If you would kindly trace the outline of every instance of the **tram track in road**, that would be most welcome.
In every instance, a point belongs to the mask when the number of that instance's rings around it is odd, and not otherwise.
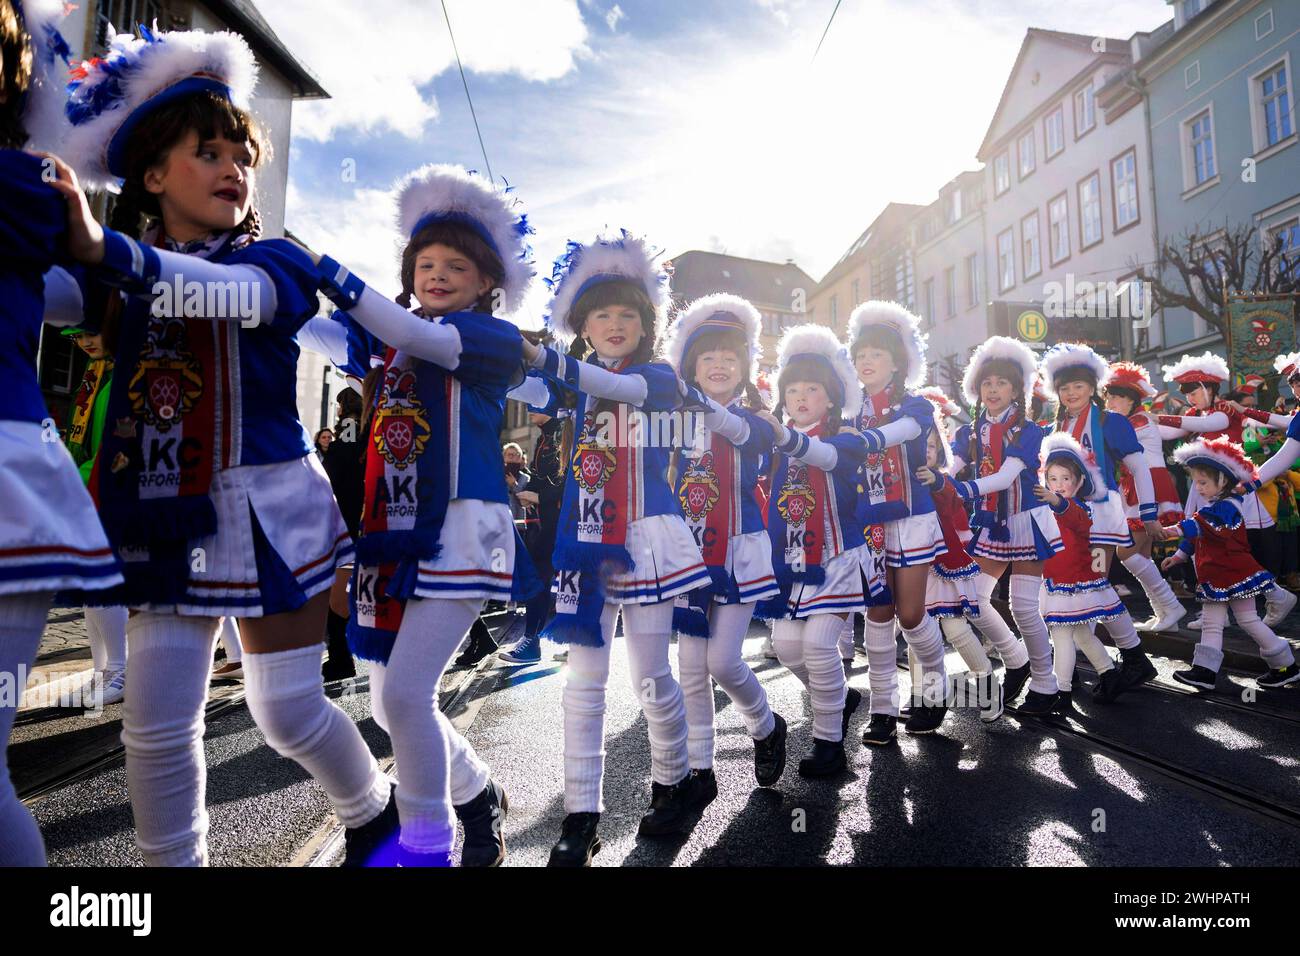
[[[50,762],[36,773],[28,774],[16,788],[19,799],[30,806],[63,787],[91,777],[120,763],[124,758],[124,748],[120,739],[121,723],[120,718],[104,726],[100,737],[62,758]],[[208,724],[244,706],[247,700],[242,680],[238,685],[221,688],[230,692],[209,700],[204,711],[204,721]],[[74,716],[76,711],[43,708],[20,715],[18,723],[24,726],[35,726],[43,721]],[[505,610],[483,615],[490,627],[502,622],[508,629],[511,622]],[[456,704],[478,670],[477,666],[449,698],[447,708]],[[352,693],[368,691],[368,677],[352,678]],[[336,696],[345,689],[343,681],[325,685],[327,696]]]
[[[1175,697],[1190,698],[1217,707],[1257,716],[1272,718],[1293,725],[1300,725],[1300,710],[1273,706],[1258,701],[1248,702],[1240,699],[1241,685],[1231,684],[1237,691],[1236,696],[1227,696],[1218,690],[1211,692],[1196,689],[1158,679],[1154,679],[1141,686]],[[1275,689],[1258,692],[1269,697],[1285,694],[1294,694],[1296,700],[1300,702],[1300,695],[1292,689]],[[1080,663],[1077,668],[1082,672],[1095,678],[1097,673],[1090,667]]]

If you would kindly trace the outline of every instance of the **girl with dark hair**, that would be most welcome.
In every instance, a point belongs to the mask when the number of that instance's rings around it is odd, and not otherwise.
[[[1004,663],[1004,701],[1011,707],[1028,680],[1030,686],[1019,712],[1040,715],[1050,713],[1056,703],[1057,687],[1052,665],[1052,649],[1039,604],[1044,562],[1064,547],[1052,510],[1033,496],[1044,429],[1026,416],[1038,363],[1032,351],[1019,340],[997,335],[979,346],[970,358],[962,382],[963,394],[974,410],[973,423],[959,427],[952,449],[952,474],[959,477],[969,465],[975,471],[972,479],[954,481],[960,496],[973,503],[971,553],[982,570],[979,580],[979,628],[995,644]],[[1024,643],[1017,641],[990,602],[997,582],[1009,567],[1011,571],[1010,590],[1011,612]]]
[[[1106,411],[1099,389],[1109,372],[1109,366],[1093,349],[1078,343],[1061,343],[1049,349],[1040,363],[1045,386],[1059,398],[1056,431],[1070,433],[1084,450],[1089,464],[1096,467],[1102,479],[1089,505],[1092,513],[1089,540],[1109,571],[1117,547],[1132,548],[1134,541],[1128,530],[1118,474],[1121,463],[1132,477],[1138,501],[1139,517],[1148,536],[1155,537],[1161,534],[1150,467],[1132,424],[1123,416]],[[1105,702],[1154,678],[1157,672],[1142,649],[1131,615],[1126,610],[1101,622],[1122,654],[1121,677],[1105,685],[1099,699]]]
[[[679,633],[678,652],[680,681],[685,700],[691,770],[716,790],[713,770],[715,738],[713,680],[720,684],[741,714],[754,745],[755,776],[760,786],[773,786],[779,779],[785,764],[786,723],[772,711],[760,682],[743,658],[743,645],[757,602],[777,594],[770,547],[755,491],[774,442],[773,429],[753,413],[764,409],[752,381],[760,346],[761,317],[750,301],[719,292],[693,301],[678,314],[663,350],[681,378],[740,419],[734,438],[705,429],[678,458],[677,498],[710,574],[711,585],[691,593],[689,606],[677,608],[674,623]]]
[[[489,769],[437,706],[440,680],[453,654],[488,600],[527,599],[537,583],[512,521],[497,435],[508,391],[524,379],[524,342],[516,325],[491,314],[497,300],[510,313],[521,305],[532,278],[527,222],[511,193],[460,167],[434,165],[412,172],[399,186],[399,220],[407,242],[401,261],[402,294],[396,304],[382,297],[329,258],[318,262],[326,293],[345,314],[386,346],[366,447],[364,499],[347,635],[355,655],[371,661],[371,692],[376,721],[391,733],[400,776],[396,797],[401,820],[399,859],[404,866],[448,866],[458,817],[465,830],[462,866],[497,866],[505,857],[502,823],[509,807],[504,789],[491,779]],[[419,306],[413,314],[403,307],[413,299]]]
[[[625,233],[584,245],[572,243],[555,265],[548,322],[557,339],[572,342],[567,352],[536,346],[533,363],[551,382],[576,392],[575,436],[554,551],[556,614],[543,636],[569,645],[564,701],[565,821],[549,861],[552,866],[586,866],[600,847],[597,829],[603,806],[605,696],[615,627],[621,611],[633,687],[647,719],[651,753],[652,801],[638,828],[642,836],[682,833],[691,814],[717,795],[699,776],[690,774],[685,705],[669,663],[674,598],[711,582],[708,570],[667,480],[674,446],[682,444],[683,411],[702,411],[708,428],[727,429],[730,415],[681,382],[670,365],[652,360],[667,298],[667,275],[646,243]]]
[[[869,598],[864,636],[872,694],[870,723],[862,742],[878,745],[894,740],[899,709],[897,667],[889,665],[896,653],[894,626],[896,618],[905,639],[920,664],[921,682],[912,688],[912,709],[905,726],[910,734],[929,734],[939,730],[947,710],[947,686],[942,635],[936,618],[927,613],[925,596],[932,563],[947,547],[930,489],[915,473],[927,465],[927,441],[935,427],[933,406],[913,391],[924,385],[927,373],[926,344],[919,319],[897,303],[871,300],[855,308],[848,323],[847,344],[863,393],[862,405],[852,413],[851,422],[866,435],[883,434],[883,441],[873,442],[858,479],[857,519],[861,527],[881,526],[884,536],[887,589],[881,596]]]
[[[70,253],[127,292],[106,433],[90,481],[109,536],[125,560],[126,584],[111,597],[135,609],[126,628],[130,657],[122,730],[137,840],[146,861],[154,865],[204,865],[207,859],[202,718],[219,618],[241,617],[248,708],[274,750],[297,761],[323,785],[347,830],[348,864],[355,864],[396,828],[390,781],[379,769],[351,719],[324,696],[320,670],[321,639],[334,570],[353,550],[327,480],[307,444],[296,410],[296,333],[318,312],[317,277],[309,256],[286,240],[261,241],[252,188],[262,142],[247,108],[256,72],[252,51],[235,33],[152,32],[141,27],[141,37],[118,34],[107,57],[84,63],[75,73],[66,113],[72,126],[61,148],[79,173],[56,159],[57,189],[66,197]],[[95,223],[78,181],[122,189],[110,229]],[[197,284],[208,290],[201,313],[163,293]],[[142,214],[153,220],[142,234]]]
[[[856,513],[858,471],[870,451],[883,446],[886,437],[878,430],[865,433],[842,427],[844,409],[861,405],[861,388],[846,351],[828,328],[807,324],[787,330],[778,346],[777,405],[773,414],[759,414],[777,431],[766,520],[779,593],[756,608],[756,616],[773,621],[773,642],[779,661],[800,679],[809,692],[813,713],[813,750],[797,767],[801,777],[827,777],[841,773],[848,767],[843,739],[862,694],[848,686],[837,645],[847,614],[862,608],[868,589],[873,597],[884,591],[883,574],[873,566]]]
[[[5,508],[0,537],[0,674],[25,675],[33,666],[54,594],[63,588],[92,593],[121,583],[123,578],[74,461],[53,430],[38,381],[36,363],[42,318],[52,319],[57,286],[76,296],[76,283],[66,271],[52,268],[64,260],[66,212],[60,194],[45,181],[46,163],[22,149],[53,146],[59,137],[57,120],[63,96],[60,81],[69,51],[57,29],[66,12],[60,0],[0,0],[0,177],[5,182],[0,201],[0,375],[0,491]],[[0,866],[43,866],[46,858],[39,828],[11,785],[5,753],[19,702],[11,691],[0,696]],[[81,323],[83,310],[74,305],[58,312],[59,325]]]

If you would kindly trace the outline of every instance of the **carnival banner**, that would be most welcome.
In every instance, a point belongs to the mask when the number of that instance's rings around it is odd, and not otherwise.
[[[1290,297],[1263,298],[1249,297],[1231,297],[1229,301],[1229,362],[1233,377],[1234,390],[1257,383],[1261,377],[1267,384],[1259,390],[1261,407],[1276,397],[1274,357],[1296,350],[1295,301]]]

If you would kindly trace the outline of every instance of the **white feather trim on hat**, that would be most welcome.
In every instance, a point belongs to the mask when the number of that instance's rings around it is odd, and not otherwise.
[[[1273,364],[1276,371],[1286,379],[1298,368],[1300,368],[1300,352],[1293,352],[1280,355],[1275,358]]]
[[[1037,367],[1037,356],[1027,345],[1019,340],[1005,336],[994,336],[977,347],[969,359],[962,381],[962,392],[968,403],[973,406],[979,402],[979,388],[983,365],[992,360],[1007,361],[1020,367],[1025,392],[1021,398],[1022,406],[1028,415]]]
[[[1047,350],[1040,363],[1043,390],[1051,401],[1057,401],[1055,378],[1067,369],[1082,368],[1091,373],[1098,388],[1109,372],[1109,365],[1106,360],[1088,346],[1076,343],[1060,343]]]
[[[1136,391],[1142,399],[1154,398],[1158,393],[1157,389],[1151,383],[1147,370],[1142,366],[1132,362],[1123,361],[1110,364],[1106,378],[1100,383],[1103,389],[1113,387],[1127,388]]]
[[[59,28],[70,9],[62,0],[18,0],[17,6],[24,28],[31,38],[32,52],[32,74],[23,108],[23,125],[28,135],[27,148],[42,151],[59,152],[67,127],[64,111],[66,96],[65,86],[71,51]]]
[[[1254,466],[1245,455],[1241,445],[1233,442],[1224,436],[1214,439],[1200,439],[1184,443],[1173,451],[1173,460],[1184,467],[1199,466],[1212,466],[1239,482],[1252,481],[1256,476],[1256,471]]]
[[[697,330],[719,312],[725,316],[717,321],[718,330],[731,323],[748,344],[748,359],[751,375],[757,375],[757,361],[761,355],[761,316],[757,308],[745,298],[728,293],[713,293],[694,300],[680,311],[669,328],[662,346],[663,355],[680,375],[687,376],[682,366],[688,346]]]
[[[907,355],[907,364],[905,386],[913,390],[924,384],[927,376],[926,346],[928,337],[920,330],[920,319],[901,305],[893,301],[873,300],[861,304],[852,311],[848,323],[846,341],[851,357],[854,345],[868,327],[883,326],[893,329],[899,337]]]
[[[178,93],[190,88],[210,88],[227,96],[235,106],[247,110],[256,84],[259,66],[244,37],[232,32],[178,31],[151,31],[141,26],[141,36],[110,33],[108,54],[101,59],[83,62],[73,73],[66,113],[71,126],[62,145],[63,156],[87,188],[117,191],[123,174],[118,155],[132,123],[162,103],[155,99],[168,93]]]
[[[840,406],[847,414],[855,414],[862,404],[862,390],[846,347],[842,345],[831,330],[823,326],[808,323],[788,329],[780,339],[777,349],[777,371],[778,391],[781,374],[794,357],[804,354],[820,355],[828,361],[844,392],[844,399]],[[783,396],[778,394],[776,398],[777,403],[782,402]]]
[[[1182,382],[1185,376],[1189,376],[1186,381],[1203,381],[1207,378],[1226,383],[1229,377],[1229,370],[1225,359],[1208,351],[1200,356],[1182,355],[1175,364],[1161,367],[1166,381]]]
[[[1084,449],[1068,432],[1050,432],[1043,439],[1040,446],[1040,469],[1044,474],[1051,458],[1066,455],[1072,457],[1081,469],[1088,483],[1081,486],[1076,496],[1088,499],[1096,498],[1099,492],[1106,489],[1102,475],[1096,465],[1089,463]]]
[[[460,166],[430,164],[410,173],[397,184],[398,223],[405,241],[410,239],[418,229],[434,221],[458,222],[470,226],[496,252],[504,267],[503,290],[505,297],[503,312],[514,313],[523,304],[535,273],[527,237],[532,231],[512,190],[499,188],[487,179]]]
[[[557,339],[566,345],[578,335],[579,329],[570,325],[570,311],[582,294],[592,286],[607,281],[627,280],[643,288],[655,311],[656,339],[662,334],[669,294],[669,274],[662,264],[658,250],[651,247],[644,238],[635,237],[624,229],[619,236],[599,236],[588,245],[569,241],[564,253],[555,261],[552,278],[545,280],[552,293],[546,320],[548,326]]]

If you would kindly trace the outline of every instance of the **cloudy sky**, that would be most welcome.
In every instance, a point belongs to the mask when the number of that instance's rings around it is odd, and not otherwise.
[[[609,226],[646,234],[669,255],[700,248],[771,260],[793,259],[817,280],[888,201],[929,202],[948,179],[970,167],[1026,30],[1030,26],[1126,38],[1170,18],[1166,0],[843,0],[819,54],[813,55],[836,0],[446,0],[493,173],[516,187],[537,230],[535,244],[543,273],[568,238],[584,239]],[[400,175],[427,162],[452,162],[483,171],[485,167],[438,0],[377,0],[323,4],[315,0],[276,0],[258,5],[286,44],[318,75],[333,99],[295,105],[287,225],[319,250],[327,250],[382,290],[396,291],[396,247],[391,186]]]

